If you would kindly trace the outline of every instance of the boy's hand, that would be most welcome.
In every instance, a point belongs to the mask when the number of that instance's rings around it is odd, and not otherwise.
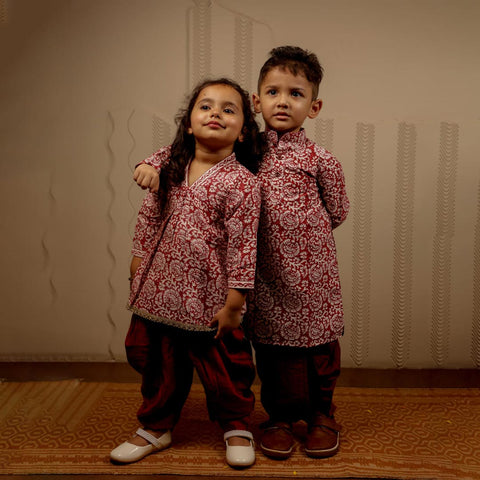
[[[159,175],[156,169],[152,165],[141,164],[135,169],[133,177],[134,181],[143,189],[149,189],[149,191],[153,193],[158,192],[159,188]]]

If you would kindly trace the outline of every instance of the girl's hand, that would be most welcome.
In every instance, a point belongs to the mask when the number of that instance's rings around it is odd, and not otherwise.
[[[210,327],[217,327],[217,332],[214,338],[219,339],[231,331],[239,327],[241,323],[241,315],[242,309],[245,299],[246,293],[236,289],[229,289],[226,301],[224,307],[217,312],[210,323]]]
[[[241,312],[239,311],[233,310],[227,307],[224,307],[214,315],[213,319],[210,323],[210,326],[213,327],[217,326],[217,332],[214,338],[219,339],[223,337],[226,334],[239,327],[241,322]]]
[[[145,164],[141,164],[135,169],[133,177],[134,181],[143,189],[148,189],[152,193],[158,192],[159,188],[159,175],[157,171],[153,166]]]

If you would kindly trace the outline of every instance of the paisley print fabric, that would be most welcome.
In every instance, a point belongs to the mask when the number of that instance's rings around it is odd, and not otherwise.
[[[189,187],[186,181],[170,191],[168,205],[165,212],[159,212],[156,194],[147,194],[139,212],[134,238],[132,254],[144,258],[133,279],[128,308],[143,318],[168,324],[189,330],[212,330],[208,325],[217,311],[223,307],[229,288],[252,289],[254,285],[257,250],[257,231],[260,208],[260,189],[254,176],[236,160],[233,154],[210,169]],[[160,170],[169,161],[170,147],[165,147],[144,161]]]
[[[344,326],[343,319],[343,309],[335,243],[332,231],[345,220],[349,207],[343,171],[339,162],[333,155],[307,138],[304,130],[286,134],[279,138],[275,131],[267,131],[268,149],[257,176],[262,190],[262,204],[258,240],[258,256],[255,289],[249,294],[246,318],[247,330],[252,340],[259,343],[295,347],[310,347],[332,342],[342,335]]]

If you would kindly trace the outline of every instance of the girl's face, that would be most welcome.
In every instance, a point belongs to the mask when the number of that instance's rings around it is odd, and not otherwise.
[[[228,154],[232,153],[235,141],[238,140],[242,141],[242,130],[244,122],[243,107],[242,97],[233,87],[223,84],[218,84],[205,87],[200,91],[190,115],[190,127],[187,131],[194,135],[197,149],[200,146],[209,151],[214,151],[225,150]]]

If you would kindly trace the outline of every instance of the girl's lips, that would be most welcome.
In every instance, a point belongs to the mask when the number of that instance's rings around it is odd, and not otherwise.
[[[213,121],[207,123],[207,126],[214,128],[224,128],[220,123]]]

